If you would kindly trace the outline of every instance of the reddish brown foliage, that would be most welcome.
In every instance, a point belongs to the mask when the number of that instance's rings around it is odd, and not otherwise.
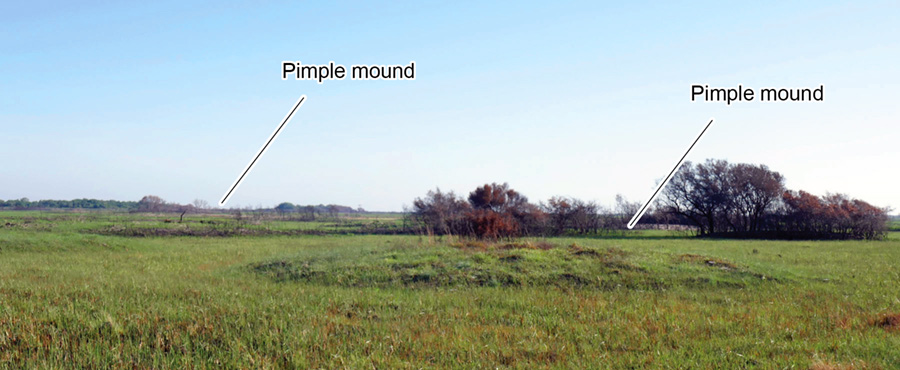
[[[510,237],[517,236],[518,228],[518,224],[510,215],[494,211],[490,209],[479,209],[468,212],[467,217],[473,225],[475,236],[480,238],[495,239],[503,237]]]
[[[466,217],[470,223],[474,235],[480,238],[494,239],[524,235],[532,235],[538,233],[547,219],[546,213],[536,206],[528,202],[527,198],[509,187],[506,183],[502,184],[492,183],[477,188],[469,194],[468,201],[472,209],[466,213]]]
[[[483,210],[492,210],[496,212],[503,212],[514,203],[524,198],[515,191],[509,188],[508,184],[494,184],[485,184],[484,186],[476,188],[468,197],[469,202],[473,208]]]
[[[887,314],[880,317],[871,321],[871,324],[885,329],[892,330],[900,330],[900,313],[895,313],[893,314]]]
[[[686,162],[667,185],[661,199],[662,209],[673,216],[683,218],[696,226],[700,235],[714,235],[759,238],[815,239],[882,239],[886,231],[887,210],[841,194],[835,194],[819,197],[803,191],[794,192],[785,189],[783,176],[763,165],[734,164],[721,160],[708,160],[697,165]]]
[[[784,218],[785,231],[807,237],[835,238],[840,239],[881,239],[884,235],[887,218],[887,210],[857,199],[852,199],[842,194],[831,194],[821,198],[803,191],[797,192],[784,192],[783,200],[786,210]]]

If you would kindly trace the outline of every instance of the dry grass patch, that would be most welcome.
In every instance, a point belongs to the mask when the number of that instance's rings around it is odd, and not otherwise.
[[[865,362],[859,361],[853,361],[849,363],[836,363],[818,360],[809,367],[809,370],[855,370],[872,369],[873,367],[868,366]]]
[[[504,250],[528,249],[533,250],[549,250],[557,247],[555,245],[546,241],[534,242],[530,241],[518,242],[501,242],[495,243],[479,240],[469,240],[462,242],[457,242],[450,244],[451,247],[464,250],[469,250],[486,251],[490,249]]]
[[[499,249],[509,250],[510,249],[526,249],[547,250],[552,249],[556,247],[555,245],[544,241],[538,242],[522,242],[506,243],[498,246]]]
[[[887,330],[900,331],[900,313],[894,313],[890,314],[884,314],[877,318],[870,320],[870,324]]]

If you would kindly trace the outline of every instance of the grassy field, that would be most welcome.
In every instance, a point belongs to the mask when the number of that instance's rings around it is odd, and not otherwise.
[[[377,368],[709,368],[900,369],[900,239],[896,233],[882,242],[842,242],[703,240],[672,236],[662,232],[640,232],[617,238],[561,238],[522,240],[490,244],[461,240],[385,235],[347,235],[339,228],[323,235],[256,234],[240,236],[122,236],[107,230],[125,228],[184,228],[185,224],[165,223],[165,214],[153,219],[131,215],[0,212],[0,368]],[[328,228],[336,225],[278,221],[250,225],[260,230]],[[192,216],[187,227],[205,227],[221,218]]]

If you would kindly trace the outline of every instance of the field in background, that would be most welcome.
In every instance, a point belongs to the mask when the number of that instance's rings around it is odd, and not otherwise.
[[[142,213],[97,211],[89,212],[59,211],[0,211],[0,228],[58,233],[65,232],[136,237],[164,236],[217,236],[354,234],[368,233],[377,234],[395,234],[403,232],[403,219],[400,214],[384,213],[340,214],[335,217],[319,216],[313,221],[299,221],[296,216],[282,215],[271,212],[245,212],[201,214],[186,214],[182,219],[178,213]]]
[[[900,218],[899,218],[895,216],[889,221],[888,228],[891,231],[900,231]]]
[[[895,232],[886,242],[699,240],[664,231],[640,231],[619,237],[527,239],[494,243],[403,235],[355,235],[375,223],[381,228],[402,226],[397,216],[300,222],[229,215],[187,215],[181,224],[173,214],[1,212],[0,217],[0,367],[307,368],[623,368],[900,368],[900,239]]]

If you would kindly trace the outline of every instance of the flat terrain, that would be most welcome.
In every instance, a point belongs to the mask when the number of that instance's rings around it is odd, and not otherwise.
[[[616,238],[561,238],[518,240],[490,244],[461,240],[393,235],[347,235],[352,223],[270,221],[236,225],[226,217],[188,215],[183,225],[172,215],[57,214],[3,211],[0,215],[0,368],[352,368],[735,368],[900,369],[900,239],[895,233],[885,242],[846,242],[701,240],[655,232],[639,232]],[[158,232],[191,228],[198,230],[243,228],[254,232],[182,237],[204,233]],[[292,234],[284,230],[325,229],[322,235]],[[387,226],[397,220],[367,220]]]

